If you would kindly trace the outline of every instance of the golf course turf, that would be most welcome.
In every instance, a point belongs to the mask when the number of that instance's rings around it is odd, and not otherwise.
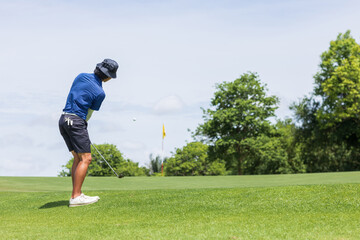
[[[340,239],[360,239],[360,172],[349,172],[345,173],[332,173],[285,175],[233,176],[193,177],[129,177],[121,179],[113,177],[90,177],[86,178],[83,190],[86,195],[100,195],[100,202],[91,205],[73,208],[68,208],[71,186],[71,178],[43,177],[0,177],[0,239]]]

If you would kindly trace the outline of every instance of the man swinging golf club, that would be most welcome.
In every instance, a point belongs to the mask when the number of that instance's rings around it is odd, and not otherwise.
[[[71,171],[73,188],[72,194],[69,203],[69,207],[73,207],[91,204],[96,202],[100,199],[98,196],[90,197],[82,193],[81,189],[89,166],[91,162],[91,144],[87,129],[87,122],[90,118],[94,110],[98,111],[105,97],[105,93],[102,87],[102,83],[106,82],[112,78],[116,78],[116,74],[118,67],[116,61],[109,59],[105,59],[104,61],[96,65],[94,73],[80,73],[75,79],[70,90],[63,113],[59,120],[59,126],[60,132],[70,152],[72,153],[74,160]]]

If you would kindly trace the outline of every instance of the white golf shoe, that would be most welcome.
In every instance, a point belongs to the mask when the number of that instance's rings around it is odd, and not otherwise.
[[[83,193],[80,194],[82,195],[86,198],[98,198],[96,199],[100,200],[100,197],[98,196],[88,196]]]
[[[69,202],[69,207],[74,207],[86,205],[92,204],[98,201],[99,199],[95,197],[85,197],[85,195],[81,195],[75,198],[71,198]]]

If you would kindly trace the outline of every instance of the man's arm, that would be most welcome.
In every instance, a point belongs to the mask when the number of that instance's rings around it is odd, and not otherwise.
[[[87,121],[91,118],[92,114],[92,113],[95,111],[89,108],[88,111],[88,113],[86,117],[86,121]]]
[[[87,115],[86,120],[87,122],[90,118],[93,112],[93,111],[97,111],[99,110],[102,103],[105,97],[105,93],[103,92],[97,96],[92,103],[92,104],[88,110],[88,114]]]

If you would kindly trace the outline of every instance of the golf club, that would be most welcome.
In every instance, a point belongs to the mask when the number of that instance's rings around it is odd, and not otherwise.
[[[125,176],[122,174],[117,174],[113,168],[111,166],[106,160],[96,147],[91,143],[91,144],[99,154],[102,158],[107,164],[110,168],[115,174],[118,178],[122,178]]]

